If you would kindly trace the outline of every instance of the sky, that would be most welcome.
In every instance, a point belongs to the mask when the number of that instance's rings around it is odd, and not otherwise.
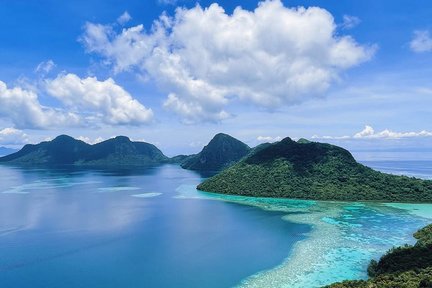
[[[0,0],[0,146],[18,148],[28,143],[38,143],[64,133],[92,144],[119,135],[125,135],[134,140],[154,143],[167,155],[196,153],[218,132],[228,133],[252,146],[265,142],[277,141],[288,136],[295,139],[303,138],[340,145],[366,158],[369,152],[417,153],[416,158],[432,157],[432,1],[344,1],[338,0],[316,1],[246,1],[131,0],[41,1]]]

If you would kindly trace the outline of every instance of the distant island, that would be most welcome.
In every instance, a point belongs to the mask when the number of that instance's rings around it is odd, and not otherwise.
[[[215,135],[213,139],[204,147],[200,153],[185,157],[181,162],[181,167],[185,169],[203,171],[214,171],[221,170],[237,162],[251,151],[250,147],[244,143],[227,134],[220,133]]]
[[[16,164],[21,165],[64,165],[87,166],[98,166],[151,165],[169,163],[170,159],[166,156],[155,146],[151,144],[143,142],[133,142],[128,138],[123,136],[119,136],[102,142],[97,144],[91,145],[66,135],[60,135],[51,141],[47,141],[34,145],[30,144],[26,145],[18,152],[0,158],[0,163]]]
[[[180,164],[184,169],[221,172],[199,184],[197,188],[202,191],[250,196],[353,201],[364,200],[379,201],[432,202],[432,181],[382,173],[358,163],[348,151],[340,147],[324,143],[311,142],[303,138],[296,142],[287,137],[281,141],[272,144],[265,143],[251,149],[248,145],[226,134],[219,133],[196,155],[180,155],[170,158],[166,156],[154,145],[144,142],[135,142],[124,136],[120,136],[92,145],[63,134],[50,141],[25,145],[20,151],[0,158],[0,163],[30,166],[35,165],[113,166],[147,166],[171,163]]]
[[[170,158],[164,155],[161,150],[151,143],[131,141],[128,137],[120,136],[92,145],[88,144],[67,135],[61,135],[50,141],[45,141],[38,144],[27,144],[20,151],[12,150],[5,150],[5,154],[10,154],[0,158],[0,163],[28,166],[37,165],[63,165],[86,166],[151,166],[171,163],[175,164],[179,164],[185,169],[200,171],[219,171],[236,163],[242,158],[248,154],[251,150],[246,144],[226,134],[219,133],[204,147],[200,153],[191,155],[180,155]]]
[[[348,151],[340,147],[324,143],[312,142],[302,139],[297,142],[285,137],[282,141],[273,144],[269,144],[252,152],[236,164],[199,184],[197,188],[202,191],[229,194],[262,197],[275,197],[326,200],[359,201],[357,200],[420,202],[432,202],[432,181],[387,174],[376,171],[357,162]]]
[[[416,232],[413,236],[417,239],[417,243],[413,246],[407,245],[389,250],[385,255],[381,257],[379,261],[372,260],[368,268],[368,273],[371,278],[367,280],[354,280],[337,283],[324,287],[327,288],[367,288],[371,287],[384,288],[389,288],[404,287],[411,288],[423,287],[425,288],[432,287],[432,223]]]

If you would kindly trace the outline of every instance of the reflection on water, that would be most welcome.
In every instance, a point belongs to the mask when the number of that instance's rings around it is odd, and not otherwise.
[[[99,170],[68,168],[42,169],[24,169],[0,166],[1,181],[0,187],[0,287],[191,287],[231,287],[246,277],[264,269],[268,269],[283,261],[297,241],[305,238],[304,234],[310,230],[309,225],[295,224],[283,220],[284,213],[268,212],[258,208],[217,201],[178,199],[176,189],[182,185],[196,186],[201,180],[200,175],[172,165],[141,169]]]
[[[138,169],[128,168],[115,170],[83,169],[59,167],[52,169],[25,169],[0,166],[0,282],[2,287],[196,287],[316,287],[345,279],[366,278],[366,267],[371,258],[377,258],[392,246],[414,242],[411,233],[432,220],[432,205],[330,202],[233,196],[199,192],[195,188],[203,175],[171,165]],[[432,172],[427,162],[375,162],[365,163],[369,166],[395,173],[402,170],[415,176],[427,178],[432,176]]]

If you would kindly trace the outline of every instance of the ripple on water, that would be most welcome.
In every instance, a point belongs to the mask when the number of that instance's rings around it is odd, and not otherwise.
[[[162,193],[153,192],[149,192],[147,193],[135,194],[131,195],[132,197],[143,198],[149,198],[156,197],[160,195],[162,195]]]
[[[140,187],[122,186],[116,186],[114,187],[106,187],[98,188],[98,191],[101,192],[114,192],[129,191],[133,191],[141,189]]]

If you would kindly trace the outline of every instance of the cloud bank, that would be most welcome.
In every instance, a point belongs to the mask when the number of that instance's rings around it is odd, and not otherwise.
[[[278,136],[274,137],[270,136],[258,136],[257,139],[257,141],[262,142],[271,142],[269,143],[276,142],[282,140],[282,137]]]
[[[432,137],[432,132],[424,130],[417,132],[397,132],[386,129],[376,133],[372,126],[366,125],[362,131],[358,132],[351,136],[320,136],[316,135],[312,136],[312,139],[331,139],[335,140],[356,139],[400,139],[404,138],[427,137]]]
[[[113,126],[122,125],[132,125],[136,126],[151,123],[153,119],[153,111],[144,106],[111,78],[101,81],[94,77],[81,78],[74,74],[59,74],[55,79],[44,79],[42,87],[23,88],[18,86],[11,88],[5,83],[0,80],[0,118],[8,122],[16,128],[23,129],[47,129],[63,127],[75,127],[104,124]],[[57,99],[61,105],[54,107],[42,105],[39,100],[39,93]]]
[[[104,81],[100,81],[95,77],[81,78],[74,74],[61,74],[54,79],[46,80],[46,89],[47,93],[61,101],[67,107],[75,111],[80,111],[90,113],[101,119],[103,123],[113,125],[137,125],[149,123],[153,117],[152,109],[148,109],[136,100],[126,91],[121,86],[117,85],[113,79],[109,78]]]
[[[0,131],[0,144],[5,145],[20,145],[25,144],[29,142],[29,138],[27,134],[26,135],[23,131],[13,128],[5,128],[1,130]]]
[[[254,12],[237,7],[230,16],[216,3],[205,9],[198,5],[192,9],[178,8],[174,16],[161,15],[149,31],[140,25],[116,31],[115,26],[90,23],[86,24],[81,40],[88,52],[101,56],[106,64],[110,65],[116,73],[127,71],[137,72],[142,78],[155,80],[167,94],[164,107],[178,114],[187,122],[208,121],[218,121],[229,117],[230,113],[226,111],[228,105],[236,100],[273,110],[282,105],[290,105],[302,102],[312,97],[319,97],[339,78],[340,73],[370,59],[374,53],[376,47],[358,44],[351,36],[338,34],[337,27],[331,14],[327,11],[318,7],[304,8],[287,8],[278,0],[260,2]]]
[[[70,112],[65,112],[61,110],[50,107],[46,107],[40,104],[37,93],[36,92],[18,87],[8,88],[5,82],[0,81],[0,117],[8,120],[12,122],[16,128],[27,128],[38,129],[57,126],[71,126],[78,125],[80,121],[79,117],[77,114]]]

